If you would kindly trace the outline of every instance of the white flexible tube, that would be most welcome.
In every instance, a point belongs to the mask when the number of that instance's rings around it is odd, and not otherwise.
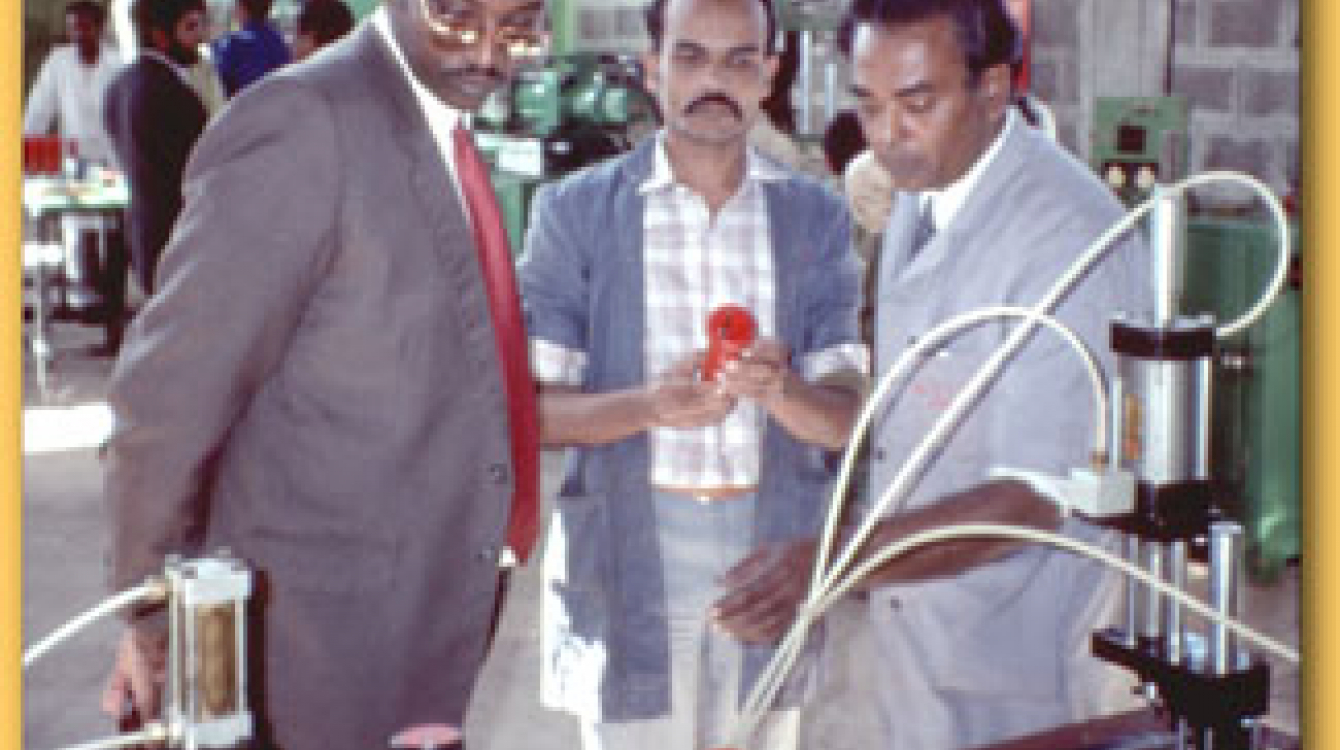
[[[912,479],[923,467],[935,450],[964,417],[967,411],[1005,363],[1024,343],[1041,317],[1019,326],[961,390],[950,406],[912,453],[831,568],[824,574],[827,555],[850,479],[855,449],[868,430],[874,410],[868,403],[854,428],[834,492],[808,595],[787,642],[798,639],[815,615],[810,613],[812,606],[824,599],[823,591],[833,587],[888,506],[903,496]],[[1255,322],[1274,300],[1284,283],[1290,258],[1287,218],[1276,196],[1259,180],[1241,173],[1213,172],[1190,177],[1169,188],[1178,195],[1196,186],[1217,181],[1235,181],[1244,183],[1256,190],[1269,206],[1280,229],[1281,251],[1275,274],[1258,302],[1238,319],[1215,330],[1218,337],[1231,336]],[[1050,312],[1116,239],[1126,233],[1154,207],[1155,201],[1149,200],[1137,206],[1093,241],[1032,309],[1039,313]],[[768,687],[769,698],[758,705],[766,705],[780,685],[780,677],[795,659],[793,654],[784,669],[775,669],[785,657],[785,650],[780,650],[756,685],[751,701],[761,688]],[[870,400],[882,400],[894,378],[885,377]],[[752,729],[755,719],[747,724]]]
[[[889,511],[898,512],[914,477],[919,473],[1009,358],[1021,347],[1037,322],[1030,321],[1013,330],[1010,336],[964,386],[924,439],[918,444],[862,523],[841,555],[820,581],[820,589],[831,586],[851,560],[879,519]],[[1267,186],[1250,176],[1231,172],[1211,172],[1191,177],[1168,188],[1177,196],[1194,187],[1217,181],[1235,181],[1244,183],[1256,190],[1270,207],[1281,227],[1281,259],[1272,280],[1259,302],[1236,321],[1216,331],[1218,336],[1230,336],[1255,322],[1278,293],[1287,275],[1289,238],[1287,223],[1282,206]],[[1128,231],[1157,204],[1152,198],[1140,204],[1106,230],[1088,246],[1032,309],[1044,313],[1049,313],[1089,269],[1107,250],[1110,244]],[[853,435],[863,435],[868,429],[868,418],[853,429]],[[835,485],[834,497],[846,494],[846,484]],[[830,508],[830,524],[841,514]],[[825,569],[816,564],[815,577]],[[817,597],[819,592],[812,588],[811,597]]]
[[[1095,421],[1095,450],[1107,451],[1109,406],[1106,386],[1094,355],[1076,334],[1053,317],[1028,308],[1009,306],[996,306],[961,313],[941,323],[919,339],[912,347],[903,351],[866,401],[852,430],[852,438],[848,441],[830,499],[830,510],[818,550],[810,590],[817,590],[835,534],[858,450],[868,431],[868,425],[882,406],[893,384],[901,380],[925,353],[966,329],[996,318],[1017,317],[1043,323],[1059,334],[1077,352],[1087,369],[1094,391],[1096,408]]]
[[[65,748],[62,750],[105,750],[132,746],[150,743],[160,743],[166,740],[168,734],[164,725],[160,722],[155,722],[134,733],[118,735]]]
[[[1215,336],[1222,338],[1233,336],[1254,324],[1274,302],[1286,283],[1292,255],[1292,240],[1287,215],[1282,204],[1269,187],[1253,176],[1237,172],[1218,171],[1204,173],[1185,179],[1172,187],[1179,194],[1206,183],[1221,181],[1239,182],[1248,186],[1257,192],[1270,211],[1277,227],[1279,238],[1279,256],[1273,273],[1257,302],[1235,320],[1217,327]]]
[[[1189,609],[1207,619],[1222,624],[1239,636],[1291,663],[1298,664],[1301,659],[1297,651],[1232,618],[1220,614],[1201,601],[1120,557],[1102,549],[1059,534],[1032,528],[999,524],[958,524],[917,532],[895,542],[873,554],[816,601],[806,603],[796,619],[796,626],[791,629],[778,648],[777,657],[756,683],[741,711],[741,721],[736,733],[737,747],[752,732],[763,712],[763,707],[769,705],[781,683],[780,677],[789,671],[800,651],[808,626],[866,576],[890,560],[920,546],[965,537],[1003,537],[1051,545],[1090,557],[1151,586],[1166,596],[1176,599]]]
[[[25,669],[52,648],[65,640],[96,620],[142,599],[160,599],[166,596],[166,588],[161,580],[152,580],[134,588],[123,591],[108,598],[101,603],[64,624],[45,638],[27,649],[23,655],[22,664]]]

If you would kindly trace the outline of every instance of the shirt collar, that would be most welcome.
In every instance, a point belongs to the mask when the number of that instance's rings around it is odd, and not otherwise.
[[[398,65],[408,82],[429,121],[443,127],[449,132],[465,119],[465,113],[451,107],[427,90],[413,73],[404,57],[390,26],[390,20],[384,4],[375,10],[372,16],[372,25],[380,34],[390,50]]]
[[[639,187],[639,192],[644,194],[663,190],[678,184],[671,165],[665,143],[665,130],[660,130],[655,136],[652,169],[648,176]],[[746,162],[744,184],[783,180],[790,176],[786,171],[774,162],[757,152],[752,145],[746,144]]]
[[[147,57],[155,59],[167,66],[177,77],[189,86],[193,85],[189,68],[179,64],[165,54],[154,48],[145,47],[141,50],[141,54]]]
[[[1003,125],[992,143],[967,172],[954,182],[940,190],[922,191],[921,200],[931,202],[932,217],[937,230],[948,226],[999,152],[1012,129],[1016,128],[1018,116],[1014,107],[1008,107],[1006,111]]]

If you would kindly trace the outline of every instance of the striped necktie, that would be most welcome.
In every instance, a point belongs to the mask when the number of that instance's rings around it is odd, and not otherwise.
[[[936,230],[932,209],[931,199],[924,195],[920,200],[920,207],[908,255],[909,260],[914,259],[933,238]]]

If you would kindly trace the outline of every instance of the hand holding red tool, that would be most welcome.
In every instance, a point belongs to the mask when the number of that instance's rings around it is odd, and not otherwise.
[[[728,361],[739,359],[745,350],[754,343],[756,332],[756,323],[751,313],[744,307],[732,304],[726,304],[715,309],[707,318],[708,349],[701,373],[702,381],[713,381],[723,365]]]

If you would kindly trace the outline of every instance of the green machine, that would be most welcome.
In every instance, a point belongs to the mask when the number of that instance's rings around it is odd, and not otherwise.
[[[1244,524],[1251,570],[1259,576],[1270,577],[1299,553],[1300,472],[1299,467],[1299,294],[1296,284],[1290,284],[1258,323],[1231,340],[1220,342],[1220,354],[1214,367],[1211,465],[1222,507]],[[1123,201],[1132,206],[1149,198],[1153,185],[1172,183],[1186,175],[1188,104],[1182,96],[1099,97],[1095,104],[1090,164]],[[1256,301],[1279,260],[1274,224],[1258,219],[1194,214],[1182,222],[1184,257],[1181,309],[1184,314],[1210,313],[1220,321],[1238,316]]]
[[[654,99],[643,87],[638,55],[645,47],[641,0],[555,0],[550,3],[551,37],[548,59],[521,71],[510,85],[485,104],[475,121],[478,144],[493,168],[493,183],[515,251],[521,251],[531,197],[540,184],[627,150],[643,136],[658,127],[659,115]]]
[[[1255,325],[1232,339],[1222,342],[1214,379],[1214,414],[1211,458],[1213,475],[1220,479],[1227,508],[1244,523],[1250,567],[1261,578],[1274,575],[1300,553],[1300,471],[1299,289],[1296,254],[1293,260],[1295,272],[1275,303]],[[1186,281],[1181,304],[1187,313],[1212,313],[1220,320],[1240,314],[1256,301],[1278,261],[1278,240],[1273,223],[1245,218],[1194,217],[1187,222]]]
[[[1130,205],[1143,201],[1157,182],[1170,183],[1182,177],[1186,163],[1188,108],[1186,100],[1178,95],[1157,97],[1098,97],[1095,103],[1090,162],[1093,168],[1124,202]]]

